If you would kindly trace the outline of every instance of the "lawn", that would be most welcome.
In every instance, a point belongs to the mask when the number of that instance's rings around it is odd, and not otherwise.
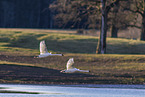
[[[80,35],[74,31],[68,30],[63,30],[29,29],[0,29],[0,66],[1,64],[0,73],[0,83],[14,83],[47,84],[144,84],[145,82],[145,42],[143,41],[127,39],[117,38],[107,38],[107,54],[102,55],[100,54],[94,54],[97,46],[98,37],[94,36]],[[63,53],[64,55],[63,57],[55,56],[45,58],[37,59],[32,57],[39,55],[39,43],[41,40],[45,40],[49,51],[53,53]],[[74,67],[88,70],[92,71],[88,73],[82,73],[66,74],[60,73],[60,70],[65,69],[66,64],[67,60],[72,57],[75,59]]]

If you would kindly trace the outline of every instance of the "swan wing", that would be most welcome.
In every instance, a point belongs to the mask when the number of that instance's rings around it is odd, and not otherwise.
[[[44,40],[40,42],[40,54],[48,53],[46,45]]]
[[[68,61],[66,66],[67,70],[72,69],[73,69],[73,66],[72,66],[74,63],[74,59],[72,58],[71,57]]]

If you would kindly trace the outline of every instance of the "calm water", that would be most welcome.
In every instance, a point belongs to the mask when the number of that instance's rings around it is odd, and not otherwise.
[[[12,93],[0,93],[0,97],[145,97],[145,85],[29,85],[11,84],[0,84],[0,91],[5,91],[10,92]]]

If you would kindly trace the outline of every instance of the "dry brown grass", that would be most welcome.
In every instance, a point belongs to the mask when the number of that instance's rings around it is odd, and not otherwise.
[[[79,54],[65,54],[65,56],[61,57],[50,57],[38,59],[37,58],[33,58],[33,56],[24,56],[18,55],[20,56],[7,55],[1,54],[0,57],[1,60],[0,65],[1,65],[0,72],[1,83],[14,83],[45,84],[144,84],[145,80],[145,74],[144,76],[145,70],[145,56],[141,55],[140,56],[120,55],[99,55],[83,54],[85,55]],[[86,73],[82,73],[66,74],[60,73],[60,70],[62,70],[66,68],[66,64],[67,60],[72,57],[76,60],[75,61],[74,67],[81,69],[89,70],[92,72]]]

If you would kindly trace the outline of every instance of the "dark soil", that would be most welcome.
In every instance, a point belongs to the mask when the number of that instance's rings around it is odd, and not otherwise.
[[[144,77],[145,77],[144,73],[145,71],[143,70],[138,71],[128,70],[116,70],[111,69],[112,64],[114,65],[116,63],[112,63],[112,62],[117,59],[102,59],[104,60],[100,59],[96,61],[91,61],[93,62],[87,63],[80,60],[84,58],[81,58],[77,56],[73,57],[77,60],[74,61],[78,63],[75,66],[78,64],[84,67],[88,66],[88,64],[91,64],[93,66],[105,66],[109,65],[111,67],[108,69],[101,68],[103,69],[101,70],[97,70],[97,72],[94,68],[90,68],[92,69],[90,73],[71,73],[73,74],[60,73],[60,70],[62,70],[66,68],[66,65],[65,67],[67,60],[72,56],[65,56],[61,57],[61,56],[54,57],[38,58],[34,58],[34,56],[22,56],[18,54],[12,54],[0,53],[0,61],[6,61],[6,63],[0,63],[0,83],[10,83],[29,84],[144,84],[145,82]],[[141,62],[143,61],[145,60],[141,60]]]
[[[96,81],[92,79],[97,76],[88,74],[76,73],[69,74],[61,73],[60,74],[60,70],[52,69],[50,69],[44,66],[44,67],[37,66],[38,64],[47,65],[45,64],[49,65],[48,63],[54,62],[54,60],[62,59],[61,57],[49,57],[41,59],[37,59],[32,56],[16,56],[9,55],[11,56],[1,54],[0,56],[0,60],[2,61],[13,62],[23,63],[34,64],[35,66],[28,66],[12,64],[0,64],[0,83],[17,83],[34,84],[92,84]],[[66,57],[63,57],[63,59],[67,59]]]

